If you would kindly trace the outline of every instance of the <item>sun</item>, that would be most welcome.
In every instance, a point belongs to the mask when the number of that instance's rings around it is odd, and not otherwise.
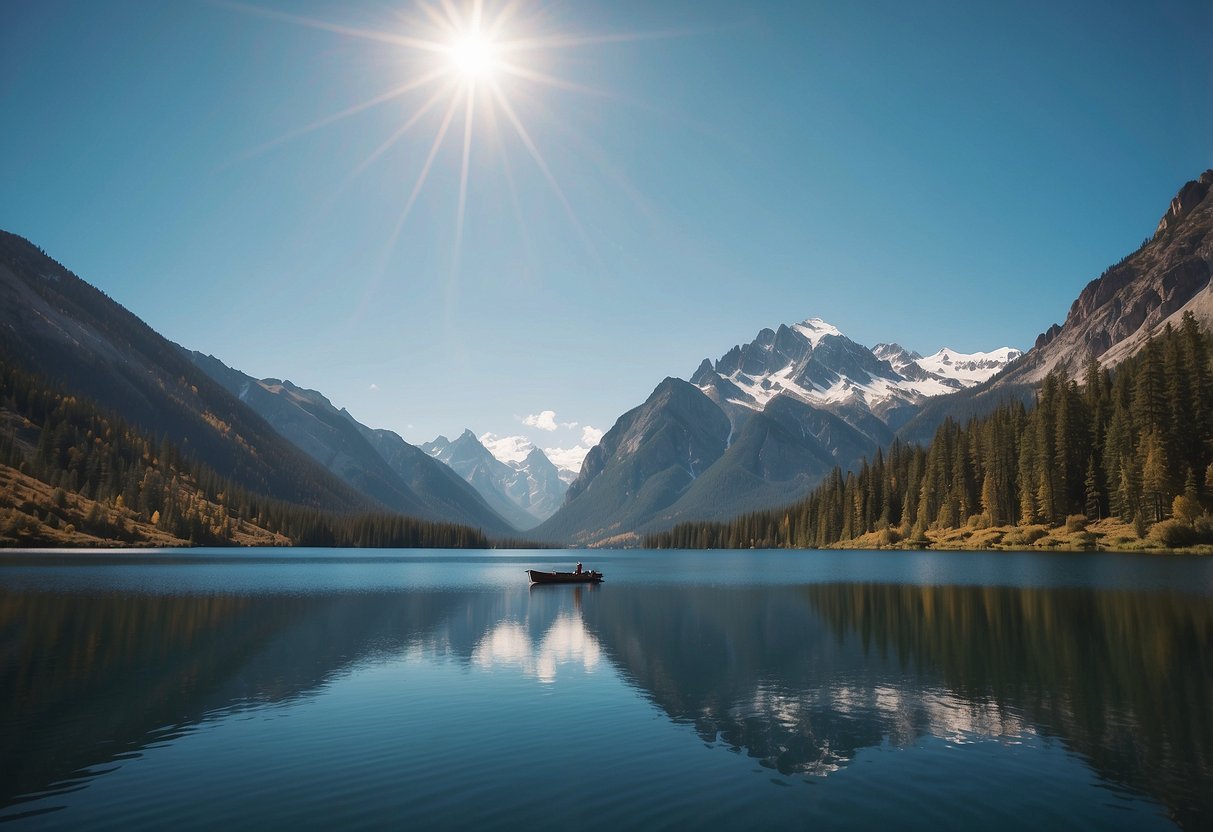
[[[423,141],[413,156],[419,163],[410,188],[406,180],[400,190],[403,205],[384,248],[384,262],[392,250],[443,149],[448,143],[458,149],[458,191],[453,233],[456,271],[467,205],[475,124],[491,145],[504,148],[507,137],[529,157],[592,256],[595,248],[525,121],[527,115],[519,105],[533,101],[537,89],[602,97],[611,95],[540,69],[556,52],[672,35],[646,32],[583,34],[553,30],[548,21],[548,0],[413,0],[413,11],[401,10],[397,21],[369,29],[246,4],[238,0],[216,0],[233,10],[390,46],[396,56],[407,56],[408,75],[395,86],[261,145],[252,155],[397,99],[412,98],[398,127],[353,168],[347,180],[360,174],[416,128],[434,130],[427,152]],[[506,153],[499,156],[516,206],[518,198]]]
[[[496,68],[497,61],[496,46],[492,40],[477,32],[473,32],[457,37],[449,47],[449,56],[454,69],[467,80],[473,81],[490,77]]]

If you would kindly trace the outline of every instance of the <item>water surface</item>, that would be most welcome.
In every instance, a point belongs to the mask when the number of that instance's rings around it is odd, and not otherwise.
[[[581,552],[608,577],[602,587],[527,587],[523,568],[571,564],[568,552],[191,552],[5,555],[0,562],[0,815],[12,828],[401,826],[515,828],[753,827],[908,828],[1201,828],[1213,825],[1213,559],[1102,554],[747,552]]]

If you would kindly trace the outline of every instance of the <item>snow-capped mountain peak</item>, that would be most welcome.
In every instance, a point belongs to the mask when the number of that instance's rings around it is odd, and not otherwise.
[[[908,366],[921,360],[923,356],[916,352],[907,350],[897,343],[880,343],[871,349],[874,355],[878,358],[889,362],[892,367],[900,373]]]
[[[544,452],[523,436],[502,436],[486,433],[478,437],[470,430],[466,430],[453,443],[441,436],[421,446],[422,450],[449,466],[472,485],[498,513],[520,529],[525,530],[550,516],[561,505],[567,485],[560,472]]]
[[[983,382],[1021,354],[1008,346],[988,352],[965,354],[946,348],[925,358],[894,343],[881,343],[871,350],[849,339],[836,327],[819,318],[809,318],[794,325],[762,330],[752,343],[736,346],[714,363],[705,360],[691,377],[691,381],[726,410],[762,410],[777,395],[789,395],[813,405],[833,408],[852,407],[878,414],[903,406],[915,406],[926,398],[944,394]]]
[[[792,326],[794,330],[807,338],[812,346],[816,347],[822,338],[830,335],[835,336],[842,336],[841,331],[821,318],[812,317]]]
[[[919,358],[914,362],[929,373],[956,380],[966,387],[986,381],[1009,363],[1023,355],[1020,350],[1008,347],[1003,347],[987,352],[961,353],[945,347],[932,355]]]

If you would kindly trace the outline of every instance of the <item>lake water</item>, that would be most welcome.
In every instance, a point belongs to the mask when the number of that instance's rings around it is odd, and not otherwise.
[[[1213,558],[1095,554],[784,552],[211,552],[0,556],[0,818],[9,828],[527,828],[531,829],[734,828],[1208,828],[1213,826]],[[577,556],[607,575],[601,587],[527,587],[524,567],[569,568]]]

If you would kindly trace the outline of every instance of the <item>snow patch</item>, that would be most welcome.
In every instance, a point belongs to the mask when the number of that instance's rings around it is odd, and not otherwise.
[[[946,347],[933,354],[919,359],[915,362],[928,373],[953,379],[965,386],[970,386],[986,381],[1008,364],[1022,355],[1022,351],[1008,347],[1003,347],[988,352],[960,353]]]
[[[727,375],[717,374],[733,384],[743,395],[726,398],[729,403],[760,411],[777,395],[790,395],[813,405],[837,405],[860,401],[869,408],[898,400],[912,402],[953,392],[986,381],[1023,353],[1019,350],[1005,346],[988,352],[961,353],[945,348],[925,358],[894,343],[881,343],[870,351],[876,359],[887,362],[898,378],[871,377],[867,382],[851,378],[837,371],[821,373],[822,363],[817,363],[816,379],[834,377],[825,383],[807,381],[806,359],[801,358],[758,375],[750,375],[738,369]],[[818,318],[809,318],[791,327],[794,332],[808,341],[810,357],[826,336],[845,338],[838,328]],[[703,382],[697,386],[711,394],[715,382],[702,366],[695,375]]]
[[[792,326],[793,329],[808,339],[815,349],[821,339],[828,335],[837,336],[842,336],[841,331],[831,324],[819,318],[813,317]]]

